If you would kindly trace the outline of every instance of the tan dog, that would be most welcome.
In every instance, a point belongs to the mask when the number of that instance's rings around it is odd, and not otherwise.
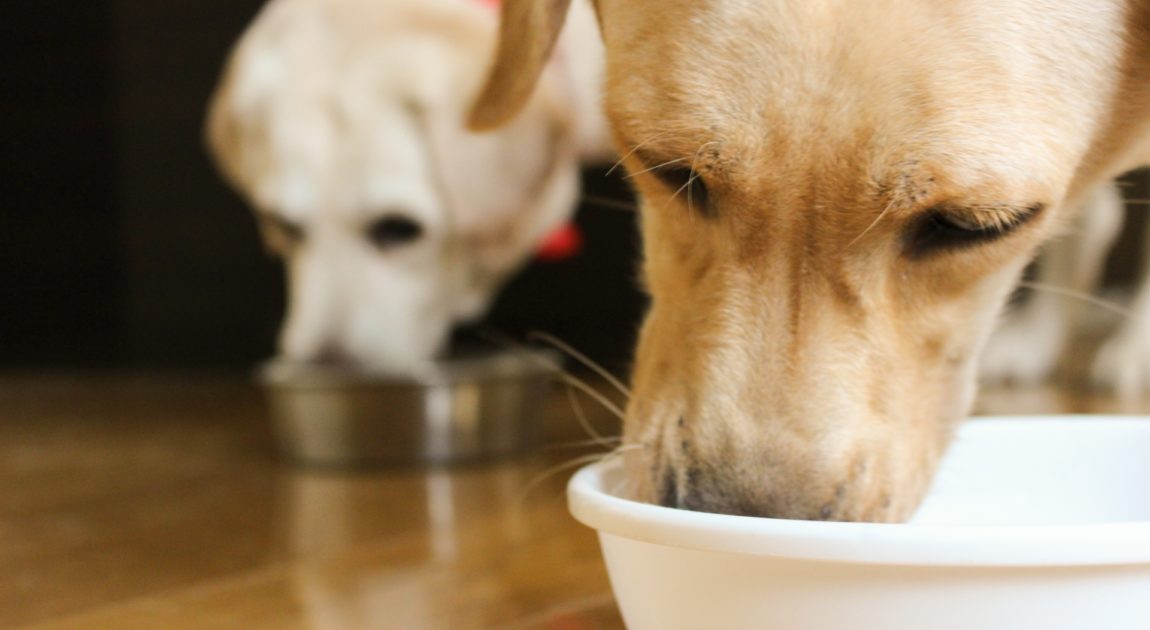
[[[606,110],[641,195],[646,281],[653,300],[637,352],[633,393],[624,429],[627,474],[639,498],[691,509],[792,518],[894,521],[910,516],[931,481],[937,462],[973,398],[976,361],[1005,298],[1035,251],[1098,186],[1150,159],[1150,0],[1044,1],[1036,0],[761,0],[599,0],[596,7],[607,52]],[[473,124],[488,128],[506,119],[525,101],[562,24],[566,0],[505,0],[501,49],[488,88],[473,113]]]

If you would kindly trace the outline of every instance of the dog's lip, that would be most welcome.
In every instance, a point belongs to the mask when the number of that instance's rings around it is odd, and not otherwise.
[[[510,379],[553,376],[561,371],[561,358],[556,352],[540,349],[505,350],[428,361],[404,372],[377,368],[367,365],[343,364],[315,364],[278,358],[266,362],[256,369],[256,379],[266,386],[277,388],[322,388],[371,383],[383,383],[402,386],[433,386],[464,381]]]

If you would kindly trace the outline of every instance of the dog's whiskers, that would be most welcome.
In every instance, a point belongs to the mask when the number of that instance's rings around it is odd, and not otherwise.
[[[845,247],[849,249],[863,238],[881,222],[892,209],[894,206],[894,201],[890,201],[874,220],[858,235]]]
[[[625,416],[624,412],[616,405],[593,387],[584,381],[562,370],[559,378],[568,385],[577,389],[600,404],[605,409],[617,417],[620,421],[624,420]]]
[[[611,444],[608,450],[612,450],[618,445],[622,443],[622,436],[600,436],[592,439],[561,442],[547,445],[543,450],[550,451],[554,451],[564,449],[584,448],[590,446],[598,446],[607,444]]]
[[[623,422],[624,413],[620,408],[589,384],[563,369],[553,361],[542,358],[505,334],[490,328],[481,333],[482,337],[493,343],[519,351],[544,365],[557,371],[560,379],[567,387],[567,395],[581,427],[591,436],[591,440],[555,445],[560,448],[567,447],[598,445],[609,450],[605,453],[600,453],[579,457],[548,469],[532,480],[525,486],[520,503],[524,503],[531,490],[552,475],[575,466],[617,456],[628,451],[646,448],[641,444],[620,444],[623,438],[619,436],[605,436],[599,433],[590,422],[575,395],[575,389],[596,401]],[[624,394],[629,396],[629,390],[604,368],[565,342],[550,334],[537,331],[531,335],[546,341],[585,365],[610,382]]]
[[[624,478],[620,483],[610,490],[610,493],[616,496],[625,498],[634,499],[633,488],[637,485],[634,479]]]
[[[687,181],[669,197],[665,205],[669,204],[681,194],[685,190],[687,194],[688,215],[693,221],[694,211],[693,207],[692,184],[702,176],[697,167],[701,153],[708,147],[712,145],[719,144],[719,141],[714,140],[702,144],[697,149],[692,158],[691,165],[691,174]]]
[[[668,132],[661,132],[637,144],[625,154],[605,172],[605,176],[610,175],[630,157],[637,151],[646,145],[656,140],[666,134]]]
[[[610,450],[613,446],[610,440],[599,433],[591,423],[578,400],[575,390],[568,385],[565,389],[571,407],[580,425],[592,438],[591,442]]]
[[[691,184],[695,183],[695,180],[703,176],[700,176],[697,171],[687,179],[687,183],[683,184],[674,194],[670,195],[670,199],[666,200],[668,204],[676,199],[682,191],[687,191],[687,206],[688,212],[687,216],[693,221],[693,217],[695,217],[695,213],[691,207]]]
[[[687,203],[689,220],[693,221],[694,214],[693,201],[693,190],[692,183],[701,176],[697,167],[701,153],[709,146],[716,143],[716,141],[712,141],[703,144],[698,147],[692,158],[691,167],[693,175],[688,180],[686,184],[687,190]]]
[[[629,399],[631,395],[630,390],[617,378],[601,365],[567,343],[551,334],[540,331],[533,331],[528,334],[528,339],[538,340],[546,343],[566,354],[604,379],[618,391]]]
[[[670,160],[654,165],[644,169],[630,173],[623,178],[626,180],[631,179],[641,174],[647,173],[674,164],[685,161],[685,158],[678,158]]]
[[[532,490],[551,477],[566,470],[587,464],[603,461],[619,456],[625,453],[646,448],[641,444],[630,444],[621,446],[607,453],[598,453],[574,458],[548,468],[532,479],[524,486],[519,503],[525,503]]]
[[[1117,314],[1127,319],[1135,317],[1133,311],[1117,304],[1080,291],[1043,283],[1026,281],[1019,283],[1020,287],[1037,291],[1041,291],[1069,298],[1076,299],[1089,304]]]
[[[625,415],[623,411],[615,404],[596,390],[593,386],[564,369],[557,362],[541,356],[508,336],[488,327],[480,333],[480,337],[490,342],[519,352],[529,360],[555,371],[560,381],[579,390],[597,402],[622,421]]]

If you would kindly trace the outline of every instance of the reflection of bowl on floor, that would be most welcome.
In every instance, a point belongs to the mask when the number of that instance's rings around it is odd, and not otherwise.
[[[1040,418],[975,420],[962,428],[924,505],[910,525],[799,521],[707,514],[638,503],[617,496],[624,482],[618,460],[591,465],[577,473],[568,487],[569,506],[577,519],[598,530],[613,589],[628,626],[635,629],[776,628],[791,630],[1023,630],[1144,630],[1150,627],[1150,418]]]
[[[267,391],[273,426],[282,453],[289,459],[308,465],[345,466],[408,464],[444,464],[488,459],[527,452],[537,447],[541,439],[546,396],[559,359],[549,352],[518,350],[441,360],[409,375],[388,375],[332,366],[313,366],[272,362],[261,371],[261,379]]]

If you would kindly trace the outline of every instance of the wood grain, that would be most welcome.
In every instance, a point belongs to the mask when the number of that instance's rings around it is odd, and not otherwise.
[[[568,516],[561,491],[568,473],[555,474],[524,492],[545,469],[591,451],[571,447],[500,464],[428,471],[394,470],[348,474],[291,468],[274,458],[261,395],[242,377],[196,376],[0,376],[0,627],[154,629],[261,628],[543,628],[621,628],[594,534]],[[1112,399],[1045,389],[987,391],[980,406],[987,413],[1147,411],[1144,403],[1122,406]],[[556,395],[548,413],[551,442],[585,439],[562,395]],[[616,423],[601,412],[592,418],[601,430],[611,434]]]

